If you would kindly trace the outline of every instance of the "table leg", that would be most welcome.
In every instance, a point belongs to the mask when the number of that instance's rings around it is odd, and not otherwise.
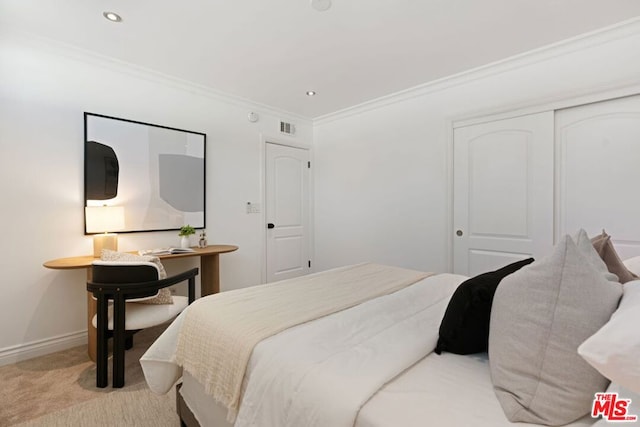
[[[219,267],[219,258],[218,254],[212,254],[201,257],[201,270],[200,274],[201,286],[201,296],[206,296],[220,292]]]
[[[97,331],[92,324],[92,320],[97,311],[97,306],[96,301],[93,297],[92,293],[87,292],[87,322],[88,344],[88,354],[90,359],[95,362],[97,361]],[[92,281],[92,269],[87,267],[87,281]]]

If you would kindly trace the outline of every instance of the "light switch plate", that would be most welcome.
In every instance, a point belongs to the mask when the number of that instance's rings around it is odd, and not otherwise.
[[[247,214],[251,214],[260,213],[260,204],[258,203],[247,202],[246,207],[246,212]]]

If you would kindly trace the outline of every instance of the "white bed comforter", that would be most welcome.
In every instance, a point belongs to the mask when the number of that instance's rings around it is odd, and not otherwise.
[[[371,299],[397,291],[433,274],[391,266],[368,263],[361,263],[298,277],[273,283],[225,292],[200,299],[190,306],[183,320],[177,344],[175,356],[176,362],[197,379],[205,388],[206,393],[228,408],[228,421],[234,421],[240,404],[242,385],[248,363],[255,347],[262,340],[296,325],[311,321],[354,306]]]
[[[146,378],[151,390],[157,393],[166,393],[181,374],[183,368],[204,386],[206,392],[228,409],[228,421],[234,421],[239,407],[243,381],[248,363],[255,347],[262,340],[294,326],[344,310],[376,297],[394,292],[433,274],[390,266],[363,263],[343,267],[269,284],[236,290],[200,299],[192,304],[147,351],[140,360]]]
[[[451,295],[464,277],[450,274],[441,274],[423,280],[403,290],[361,304],[353,308],[287,330],[265,340],[256,347],[248,368],[250,372],[235,427],[259,426],[352,427],[360,409],[379,388],[428,354],[432,352],[437,341],[439,325]]]

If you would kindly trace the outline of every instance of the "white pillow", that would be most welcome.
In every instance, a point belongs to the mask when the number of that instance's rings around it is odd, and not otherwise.
[[[640,279],[623,284],[623,295],[618,308],[607,323],[578,347],[578,352],[587,362],[612,381],[636,393],[640,393]]]

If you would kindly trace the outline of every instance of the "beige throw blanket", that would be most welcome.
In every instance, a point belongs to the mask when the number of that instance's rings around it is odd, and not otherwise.
[[[242,384],[247,364],[255,345],[266,338],[293,326],[351,307],[373,298],[394,292],[427,277],[430,273],[374,264],[360,264],[273,283],[227,292],[200,299],[193,303],[185,314],[183,325],[178,338],[176,362],[180,365],[204,386],[206,392],[228,408],[228,420],[233,423],[238,411]]]

